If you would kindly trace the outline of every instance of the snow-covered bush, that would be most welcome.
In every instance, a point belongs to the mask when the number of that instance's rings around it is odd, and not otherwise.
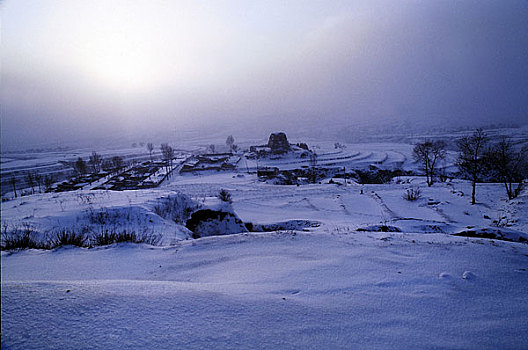
[[[194,201],[188,196],[181,193],[176,193],[178,194],[170,195],[167,197],[163,197],[159,199],[157,204],[154,207],[154,212],[161,217],[166,219],[171,220],[179,224],[185,224],[186,221],[194,211],[200,208],[200,205]]]

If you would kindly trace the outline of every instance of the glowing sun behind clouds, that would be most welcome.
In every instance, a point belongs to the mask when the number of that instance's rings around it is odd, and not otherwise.
[[[87,44],[86,49],[80,62],[87,74],[92,75],[93,79],[108,87],[130,90],[145,89],[151,87],[154,83],[153,68],[156,66],[154,57],[146,50],[143,45],[139,45],[131,33],[127,35],[127,32],[110,32],[105,36],[97,38]]]
[[[184,89],[205,80],[210,82],[211,76],[206,72],[219,72],[230,35],[226,31],[226,25],[219,20],[217,15],[191,2],[178,2],[177,5],[163,2],[141,2],[123,3],[115,1],[103,6],[86,6],[81,17],[70,16],[70,18],[79,18],[79,23],[73,25],[75,33],[76,48],[74,58],[80,69],[92,83],[100,87],[127,92],[151,92],[168,87]]]

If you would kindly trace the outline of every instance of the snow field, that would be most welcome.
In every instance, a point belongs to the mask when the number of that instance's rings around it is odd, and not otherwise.
[[[11,254],[2,253],[2,346],[8,348],[77,347],[81,345],[96,349],[112,347],[151,348],[348,348],[355,347],[378,348],[521,348],[526,345],[528,330],[525,286],[528,282],[528,250],[526,246],[514,243],[451,237],[441,235],[336,232],[332,234],[298,233],[247,234],[206,238],[194,241],[184,241],[171,248],[154,248],[142,245],[119,245],[107,248],[85,249],[63,248],[53,251],[27,251]]]

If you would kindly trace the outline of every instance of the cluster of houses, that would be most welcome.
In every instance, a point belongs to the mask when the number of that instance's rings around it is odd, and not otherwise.
[[[240,156],[234,155],[231,153],[217,153],[213,154],[205,154],[192,156],[185,161],[180,171],[181,173],[202,171],[211,170],[221,171],[222,170],[235,170],[236,167],[241,158]]]
[[[50,192],[62,192],[73,191],[82,189],[86,186],[98,181],[103,178],[109,175],[109,173],[105,171],[102,171],[97,173],[80,175],[56,184],[56,186],[49,189]]]
[[[111,175],[109,172],[103,171],[96,173],[77,176],[58,184],[49,191],[56,192],[74,191],[77,190],[86,189],[86,186],[94,186],[93,190],[120,190],[141,189],[157,187],[167,176],[166,162],[160,161],[146,161],[134,165],[111,177],[106,181],[101,184],[97,185],[97,182],[100,182]]]
[[[145,161],[129,168],[123,172],[113,177],[109,180],[93,189],[118,190],[143,189],[157,187],[163,180],[167,174],[164,170],[165,162],[161,161]]]

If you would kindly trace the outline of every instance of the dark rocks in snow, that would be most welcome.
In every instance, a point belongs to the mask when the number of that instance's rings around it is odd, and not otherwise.
[[[247,229],[244,223],[235,213],[227,211],[208,209],[202,209],[193,213],[190,218],[186,223],[186,227],[193,232],[193,238],[197,238],[209,236],[233,234],[243,232],[247,232]]]
[[[310,151],[307,144],[305,143],[297,143],[296,146],[307,151]]]
[[[266,178],[270,179],[275,177],[279,175],[279,168],[275,167],[262,167],[264,168],[259,168],[257,171],[257,176],[260,178]]]
[[[395,170],[387,169],[371,169],[366,171],[364,170],[354,170],[355,174],[347,175],[347,178],[355,178],[361,184],[386,184],[391,182],[394,177],[409,176],[413,175],[413,171],[405,171],[401,169],[393,169]]]
[[[357,231],[362,232],[400,232],[402,231],[398,227],[386,225],[374,225],[365,227],[362,228],[358,228]]]
[[[246,228],[253,232],[269,232],[285,230],[290,230],[307,231],[311,228],[320,227],[321,223],[317,221],[307,220],[289,220],[281,222],[268,224],[260,224],[246,223]]]
[[[335,169],[319,168],[309,168],[286,170],[281,170],[269,167],[260,169],[257,172],[258,177],[263,181],[267,181],[269,183],[279,185],[298,185],[308,183],[313,183],[321,180],[335,173]]]
[[[477,238],[483,238],[499,240],[507,241],[520,242],[528,243],[528,237],[525,233],[511,229],[501,228],[483,227],[485,228],[470,228],[466,229],[454,234],[455,236],[459,236]]]
[[[286,134],[282,132],[278,132],[280,133],[274,133],[270,134],[268,142],[268,146],[271,150],[272,153],[276,154],[280,154],[289,152],[291,149],[290,145],[287,138]]]
[[[470,271],[465,271],[462,275],[462,279],[467,280],[474,280],[476,277],[476,275]]]

